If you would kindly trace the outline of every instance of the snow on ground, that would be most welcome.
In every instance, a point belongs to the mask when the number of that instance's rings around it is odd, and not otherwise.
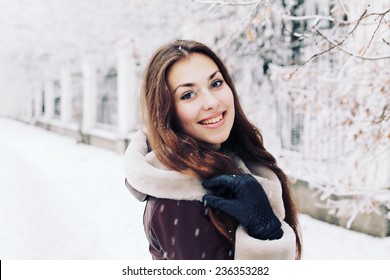
[[[122,156],[110,151],[82,144],[78,144],[72,139],[29,125],[12,120],[0,118],[0,236],[0,259],[150,259],[147,242],[143,232],[142,217],[144,204],[137,201],[130,195],[124,185],[124,177]],[[300,215],[304,244],[304,259],[390,259],[390,238],[377,238],[351,231],[313,219],[305,215]]]
[[[122,259],[149,258],[146,239],[143,234],[142,221],[143,205],[132,198],[124,185],[124,175],[121,156],[109,151],[77,143],[72,139],[49,132],[39,128],[8,120],[0,119],[0,130],[2,135],[0,139],[0,259]]]

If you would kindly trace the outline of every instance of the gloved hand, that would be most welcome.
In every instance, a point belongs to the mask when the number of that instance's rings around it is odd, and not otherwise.
[[[260,183],[249,173],[244,175],[219,175],[206,180],[202,183],[205,188],[211,191],[214,194],[208,194],[203,197],[203,201],[209,206],[213,207],[230,215],[236,219],[246,228],[248,234],[253,237],[258,239],[267,240],[280,239],[283,235],[283,231],[281,228],[281,223],[274,213],[271,207],[267,197]]]

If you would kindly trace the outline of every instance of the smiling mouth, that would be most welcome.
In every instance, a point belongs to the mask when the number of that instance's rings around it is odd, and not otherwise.
[[[215,124],[219,122],[223,119],[225,112],[221,113],[220,115],[213,118],[207,119],[199,122],[199,124],[204,125],[206,125]]]

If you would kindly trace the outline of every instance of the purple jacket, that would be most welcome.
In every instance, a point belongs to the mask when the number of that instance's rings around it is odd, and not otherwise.
[[[168,199],[163,199],[148,197],[144,215],[144,226],[146,235],[150,245],[149,249],[154,259],[185,259],[189,260],[212,259],[233,259],[233,247],[229,240],[220,234],[211,222],[205,208],[201,202],[195,201],[183,201]]]

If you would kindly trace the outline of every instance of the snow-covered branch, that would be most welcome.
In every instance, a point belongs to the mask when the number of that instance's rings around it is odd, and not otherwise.
[[[251,5],[255,5],[262,1],[263,0],[245,1],[227,1],[209,0],[191,0],[193,1],[200,4],[216,5],[227,6],[242,6]]]
[[[337,42],[331,38],[327,37],[317,26],[312,26],[313,30],[330,44],[330,47],[322,51],[318,52],[314,54],[308,59],[299,65],[296,69],[291,75],[292,76],[302,67],[313,60],[335,49],[341,50],[347,54],[359,59],[374,60],[390,59],[390,55],[388,56],[384,55],[384,56],[373,57],[365,56],[368,49],[371,45],[377,32],[381,26],[385,21],[385,16],[390,13],[390,9],[382,13],[370,13],[366,10],[363,12],[353,27],[344,38]],[[343,45],[347,40],[350,37],[356,32],[356,30],[363,20],[373,16],[377,17],[377,16],[381,17],[374,31],[372,32],[370,40],[367,45],[364,49],[361,54],[350,51],[343,47]],[[301,20],[308,19],[300,16]],[[297,20],[300,17],[297,17],[297,18],[293,20]],[[325,17],[325,19],[330,20],[329,18]],[[321,18],[313,18],[318,20]]]
[[[336,48],[349,55],[353,57],[365,60],[370,60],[374,61],[379,60],[385,60],[390,59],[390,55],[388,56],[382,56],[374,57],[366,56],[364,55],[368,48],[372,41],[372,39],[369,44],[369,45],[367,45],[363,53],[363,54],[354,53],[350,51],[343,47],[342,46],[344,42],[344,41],[340,42],[336,42],[322,33],[319,29],[315,28],[314,29],[317,33],[319,35],[328,42],[332,45],[329,49],[325,50],[322,52],[314,55],[308,60],[304,62],[301,66],[309,62],[313,59],[332,50],[332,49]],[[372,38],[376,35],[374,34],[373,33]]]

